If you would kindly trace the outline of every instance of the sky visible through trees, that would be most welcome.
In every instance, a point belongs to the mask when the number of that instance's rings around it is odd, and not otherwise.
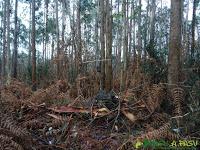
[[[27,26],[29,25],[30,19],[29,6],[30,8],[29,4],[21,2],[19,2],[19,17],[22,18],[22,22]],[[162,0],[162,7],[163,7],[167,6],[166,7],[170,8],[171,3],[170,0]],[[192,8],[193,3],[190,2],[189,9],[189,11],[188,20],[192,20]],[[69,22],[69,18],[66,17],[66,23],[67,21],[66,25],[67,27],[66,26],[66,31],[67,33],[70,29]],[[142,9],[145,10],[146,10],[147,0],[142,0]],[[40,44],[36,44],[37,48],[37,50],[42,51],[42,45]],[[25,48],[21,47],[19,50],[19,51],[23,51],[23,52],[27,53],[27,50]],[[156,4],[157,4],[157,7],[161,7],[161,0],[158,0]],[[42,5],[40,9],[42,10],[44,9],[44,5]],[[54,9],[53,11],[51,7],[50,12],[53,13]],[[59,16],[61,17],[61,13]],[[42,19],[44,19],[43,16]],[[115,11],[117,11],[116,9]],[[184,15],[186,15],[185,13]]]

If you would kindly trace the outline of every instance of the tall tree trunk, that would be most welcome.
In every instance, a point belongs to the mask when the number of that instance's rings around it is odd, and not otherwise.
[[[155,36],[155,20],[156,4],[156,0],[152,0],[151,3],[151,7],[150,22],[150,39],[149,43],[147,47],[147,51],[150,57],[155,59],[158,60],[158,58],[155,51],[155,40],[154,42],[155,38],[154,40]]]
[[[192,24],[192,37],[191,52],[191,58],[194,62],[195,45],[195,33],[196,19],[196,10],[198,5],[198,1],[200,0],[194,0],[193,3],[193,9]]]
[[[81,22],[80,18],[81,4],[80,6],[81,1],[79,0],[78,0],[77,5],[77,48],[78,52],[77,53],[78,57],[78,61],[77,64],[78,62],[77,68],[78,66],[78,74],[80,74],[82,70],[82,49],[81,34]]]
[[[30,79],[32,75],[31,62],[31,57],[32,49],[31,40],[32,36],[31,38],[32,34],[32,28],[31,30],[32,26],[32,2],[30,2],[30,8],[29,17],[30,15],[29,22],[29,42],[28,57],[28,65],[27,69],[29,74]],[[29,81],[29,78],[28,79]]]
[[[56,32],[57,46],[57,61],[58,59],[57,64],[57,78],[60,79],[61,68],[59,67],[61,67],[60,64],[60,48],[59,33],[59,28],[58,13],[58,0],[55,0],[56,5],[55,9],[56,7]]]
[[[48,20],[49,6],[49,0],[45,0],[45,14],[46,12],[45,21],[45,40],[44,51],[45,55],[44,53],[44,59],[46,63],[47,55],[47,50],[48,36],[48,32],[47,34],[48,30]]]
[[[120,70],[121,62],[121,55],[122,41],[121,43],[122,39],[122,33],[123,29],[122,31],[122,26],[119,19],[118,19],[117,23],[118,25],[118,29],[116,30],[118,30],[117,34],[118,38],[117,36],[117,43],[118,41],[117,46],[117,66],[119,66],[119,68],[118,67],[116,68],[118,72],[118,70]],[[120,0],[117,1],[118,12],[117,12],[119,16],[121,14],[120,9]]]
[[[123,0],[122,7],[123,11],[122,9],[123,17],[123,26],[124,30],[123,31],[123,41],[122,39],[123,45],[123,55],[122,60],[123,60],[122,64],[121,73],[121,78],[120,91],[121,91],[125,90],[126,86],[127,69],[127,61],[128,45],[128,41],[127,26],[128,25],[127,20],[127,12],[126,14],[127,10],[126,12],[127,1],[125,0]]]
[[[135,12],[135,8],[137,8],[137,3],[131,5],[133,5],[134,12],[133,10],[133,54],[134,62],[136,59],[135,60],[136,57],[136,21]]]
[[[37,88],[36,83],[36,54],[35,39],[35,29],[36,31],[35,26],[35,0],[32,0],[32,33],[31,37],[32,49],[32,90],[35,91],[36,91]]]
[[[179,0],[171,0],[171,15],[170,20],[171,18],[170,31],[170,35],[169,48],[169,52],[168,69],[168,81],[169,85],[171,85],[178,84],[178,83],[180,80],[180,71],[181,66],[180,62],[181,48],[181,36],[182,18],[182,2]]]
[[[186,15],[184,23],[183,38],[183,42],[184,56],[183,55],[184,59],[182,60],[188,60],[186,59],[190,57],[188,57],[189,55],[189,42],[187,41],[189,41],[188,37],[189,39],[188,27],[188,23],[189,9],[190,5],[189,7],[190,3],[189,0],[187,0],[187,4]]]
[[[96,0],[97,9],[98,11],[96,11],[95,18],[95,47],[96,51],[95,56],[96,61],[95,65],[96,69],[98,70],[100,69],[97,69],[99,66],[99,62],[98,62],[100,55],[99,50],[99,10],[100,12],[99,6],[99,2],[100,1]]]
[[[53,60],[54,54],[54,41],[52,37],[51,50],[51,60]]]
[[[14,55],[13,61],[14,59],[13,66],[13,78],[17,78],[17,65],[18,61],[17,63],[18,49],[18,43],[17,45],[18,37],[18,13],[17,15],[18,11],[18,0],[15,0],[15,18],[14,23],[15,23],[14,38],[14,50],[13,57]]]
[[[106,92],[110,92],[112,88],[112,10],[111,12],[112,8],[112,0],[111,1],[110,3],[109,0],[106,0],[106,59],[105,70],[106,74],[105,83],[105,88]]]
[[[101,85],[100,87],[103,91],[105,88],[105,37],[104,39],[105,31],[105,0],[101,0],[100,3],[101,19],[101,27],[100,34],[101,50]]]
[[[148,30],[149,26],[149,1],[151,0],[148,0],[147,3],[146,9],[147,9],[146,17],[145,24],[145,28],[144,43],[144,56],[145,60],[147,56],[147,41],[149,40],[148,35],[149,37],[149,28]]]
[[[7,23],[6,18],[7,6],[7,2],[9,1],[5,0],[4,1],[4,11],[3,15],[4,13],[3,20],[3,52],[2,67],[2,76],[5,77],[6,75],[6,67],[5,69],[6,63],[6,53],[7,55],[6,49],[7,51],[6,46],[6,31]]]
[[[2,78],[2,57],[0,57],[0,75]],[[0,17],[1,19],[1,23],[0,26],[2,30],[3,28],[3,16]],[[0,5],[1,5],[1,10],[2,14],[4,9],[3,8],[4,4],[3,6],[3,0]],[[0,35],[2,37],[0,41],[2,43],[3,43],[3,32],[1,32]],[[3,52],[3,47],[0,47],[0,52]],[[0,87],[2,83],[0,80]],[[4,45],[0,45],[2,46]]]
[[[11,4],[10,6],[10,0],[8,0],[7,5],[7,61],[6,66],[7,80],[7,84],[10,84],[11,76],[11,58],[10,43],[10,11],[11,13],[10,8]]]
[[[65,16],[65,5],[64,1],[66,0],[62,0],[62,34],[61,38],[62,36],[61,50],[60,51],[62,52],[60,52],[62,55],[64,55],[65,47],[65,41],[64,37],[65,33],[65,19],[66,21]],[[62,56],[62,60],[61,58],[60,63],[61,67],[60,65],[62,71],[61,71],[60,75],[62,80],[63,79],[65,78],[65,72],[63,71],[64,67],[63,68],[64,60],[64,56]]]
[[[142,35],[141,37],[142,33],[141,29],[142,31],[141,22],[141,13],[142,9],[141,6],[142,8],[141,0],[139,0],[139,6],[138,21],[138,31],[137,35],[138,39],[138,58],[137,56],[138,60],[137,59],[138,63],[139,66],[139,64],[141,59],[142,49]]]

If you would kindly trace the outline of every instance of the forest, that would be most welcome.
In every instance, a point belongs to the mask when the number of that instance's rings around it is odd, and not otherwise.
[[[200,0],[0,0],[0,150],[110,150],[179,149],[198,150],[200,146]]]

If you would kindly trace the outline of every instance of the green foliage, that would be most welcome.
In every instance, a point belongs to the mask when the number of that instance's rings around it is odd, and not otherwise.
[[[55,36],[56,32],[56,23],[55,19],[51,18],[48,18],[47,30],[47,34],[52,34],[50,35]]]
[[[157,83],[156,84],[162,81],[166,81],[167,79],[167,72],[165,64],[162,64],[162,66],[157,63],[154,59],[150,59],[142,63],[142,69],[145,74],[151,78],[151,82],[153,83]]]
[[[28,40],[29,36],[28,38],[29,34],[28,36],[29,32],[27,28],[24,24],[21,23],[21,20],[19,20],[19,33],[18,31],[19,35],[18,33],[19,41],[19,42],[23,47],[27,47],[28,45]],[[14,36],[14,33],[13,34]]]
[[[80,10],[82,16],[81,19],[83,21],[87,24],[91,23],[91,22],[94,18],[95,14],[93,10],[97,7],[96,6],[95,3],[91,0],[81,0],[80,7],[81,7]]]
[[[112,17],[114,18],[112,19],[121,19],[123,15],[121,11],[120,13],[113,13]]]

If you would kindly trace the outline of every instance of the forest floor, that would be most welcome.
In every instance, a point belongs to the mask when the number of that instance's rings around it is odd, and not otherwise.
[[[78,150],[119,150],[148,148],[153,149],[172,148],[176,149],[178,146],[182,146],[186,148],[194,148],[198,149],[195,143],[188,145],[187,141],[195,142],[200,136],[200,119],[199,104],[196,104],[188,106],[184,99],[195,99],[197,93],[191,91],[188,97],[183,87],[177,87],[172,90],[169,96],[166,86],[162,84],[150,84],[147,82],[139,83],[137,78],[137,86],[128,89],[124,92],[120,94],[114,92],[106,93],[102,90],[87,94],[89,89],[84,81],[79,82],[79,87],[70,85],[66,81],[60,80],[52,84],[46,88],[40,89],[36,92],[32,92],[30,87],[16,80],[12,80],[11,84],[1,88],[0,121],[0,149],[10,149],[8,150],[25,149],[29,150],[31,149],[42,150],[46,149],[59,150],[65,149]],[[179,140],[185,141],[185,145],[178,145]],[[173,142],[177,142],[176,146]],[[80,84],[83,84],[82,89]]]

